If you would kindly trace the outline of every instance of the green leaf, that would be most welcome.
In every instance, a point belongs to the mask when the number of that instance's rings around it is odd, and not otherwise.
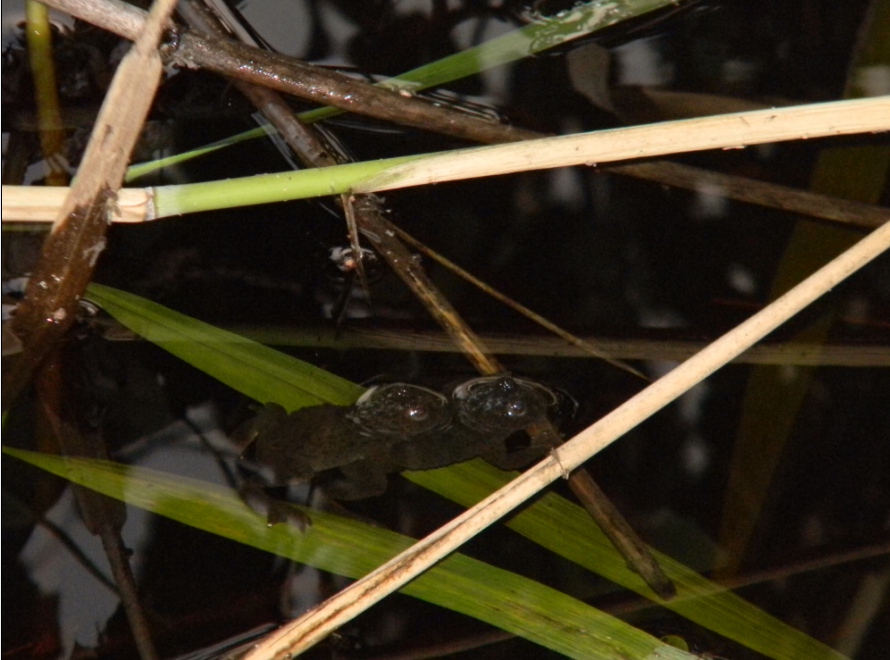
[[[670,601],[661,601],[635,572],[629,570],[624,559],[582,508],[553,493],[547,493],[505,523],[510,528],[551,551],[612,581],[660,603],[664,607],[698,624],[776,660],[811,659],[836,659],[845,657],[830,648],[777,619],[662,553],[652,550],[660,565],[677,586],[678,595]],[[403,477],[466,507],[470,507],[507,483],[516,475],[498,470],[479,459],[441,470],[404,472]]]
[[[94,283],[89,285],[85,297],[100,306],[128,328],[200,370],[261,403],[276,402],[290,410],[325,403],[348,406],[362,394],[363,388],[326,371],[236,334],[222,330],[132,294]]]
[[[414,543],[413,539],[357,521],[312,510],[312,526],[304,533],[289,525],[266,526],[265,519],[248,508],[232,490],[208,483],[147,469],[92,459],[66,458],[3,447],[4,452],[81,485],[183,523],[330,572],[358,579]],[[686,660],[694,657],[586,604],[537,582],[456,553],[407,585],[401,592],[482,620],[572,658]]]
[[[265,136],[266,132],[261,126],[245,132],[225,138],[181,154],[176,154],[151,161],[132,165],[127,170],[125,176],[125,182],[130,182],[142,176],[166,167],[170,167],[233,145],[240,142]]]

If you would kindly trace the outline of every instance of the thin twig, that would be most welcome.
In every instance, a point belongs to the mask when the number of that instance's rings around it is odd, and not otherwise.
[[[85,529],[101,540],[139,655],[142,660],[156,660],[157,655],[129,562],[130,553],[122,541],[121,532],[126,520],[126,508],[124,503],[84,487],[71,485]],[[84,431],[77,417],[81,414],[79,402],[65,387],[64,376],[74,370],[63,357],[63,350],[55,349],[47,358],[46,367],[39,370],[36,380],[36,390],[42,405],[39,410],[47,420],[57,441],[60,453],[66,456],[95,458],[108,461],[108,454],[101,435],[94,430]]]
[[[771,568],[742,573],[728,578],[712,580],[713,589],[700,591],[693,594],[682,594],[674,604],[689,600],[700,599],[710,595],[785,579],[791,577],[879,557],[890,554],[890,542],[880,542],[850,550],[822,555],[807,559],[792,562]],[[457,652],[473,650],[516,638],[515,634],[499,629],[491,630],[445,642],[363,657],[363,660],[416,660],[420,658],[434,658],[445,657]],[[588,602],[609,615],[622,617],[658,606],[650,600],[637,595],[622,601],[602,603],[595,601]]]
[[[608,166],[604,171],[651,181],[674,187],[696,191],[702,194],[773,208],[818,219],[866,229],[874,229],[886,222],[890,214],[890,209],[757,180],[664,161]]]
[[[436,353],[460,352],[445,332],[429,330],[402,329],[353,322],[349,326],[335,330],[328,326],[298,328],[268,325],[247,325],[221,326],[226,330],[263,344],[278,346],[292,346],[316,348],[424,351]],[[818,344],[793,341],[782,343],[762,343],[749,349],[733,360],[732,364],[761,364],[811,366],[835,366],[861,368],[890,368],[890,347],[883,343]],[[679,335],[675,330],[651,329],[652,339],[613,338],[598,336],[580,336],[580,340],[600,347],[610,355],[626,360],[682,362],[707,346],[708,341],[670,338]],[[479,333],[485,344],[495,355],[520,355],[571,358],[591,357],[590,353],[554,337],[500,333]],[[141,341],[141,337],[113,319],[102,319],[102,336],[109,341]]]
[[[355,198],[352,194],[341,194],[340,200],[347,226],[347,233],[349,241],[356,272],[358,274],[362,290],[365,291],[370,299],[370,291],[364,265],[364,260],[360,243],[359,229],[354,206]],[[350,295],[347,289],[346,295]]]
[[[78,564],[100,584],[116,597],[120,598],[120,593],[114,582],[106,576],[84,551],[68,534],[64,529],[43,515],[39,514],[28,508],[28,514],[32,516],[35,523],[41,526],[64,548],[69,552]],[[22,508],[27,507],[23,503]]]
[[[582,352],[594,357],[601,359],[648,382],[649,378],[625,362],[620,361],[609,355],[607,351],[588,340],[584,340],[568,332],[537,313],[498,291],[445,257],[430,248],[391,222],[387,221],[387,225],[404,241],[425,254],[449,270],[495,299],[576,347]],[[500,352],[493,348],[495,353]]]
[[[355,199],[356,218],[363,235],[411,290],[428,311],[480,373],[490,375],[504,372],[503,368],[492,355],[482,340],[463,319],[447,298],[438,290],[414,256],[387,226],[379,198],[371,195],[360,195]]]

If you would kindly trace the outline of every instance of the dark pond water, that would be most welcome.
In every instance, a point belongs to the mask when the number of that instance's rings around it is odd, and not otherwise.
[[[752,578],[738,593],[783,621],[855,658],[883,658],[890,643],[887,548],[890,495],[890,379],[885,352],[890,341],[890,262],[884,256],[776,332],[776,339],[814,338],[835,347],[874,350],[879,366],[733,365],[722,370],[590,461],[588,468],[646,541],[703,572],[731,564],[733,575]],[[640,341],[652,358],[631,363],[653,380],[677,364],[651,347],[657,339],[699,344],[733,327],[771,299],[777,277],[814,253],[831,257],[864,232],[830,229],[779,210],[728,200],[716,189],[681,190],[595,168],[570,168],[402,190],[385,195],[393,222],[505,294],[579,335]],[[870,3],[815,0],[740,2],[713,0],[694,3],[447,86],[454,100],[517,126],[548,133],[570,133],[695,115],[716,101],[728,109],[840,100],[849,81],[864,81],[874,95],[890,93],[890,61],[852,64]],[[311,201],[261,206],[112,228],[96,279],[208,322],[242,331],[359,384],[410,382],[440,393],[479,375],[460,353],[320,345],[295,339],[300,334],[439,330],[418,301],[385,266],[370,281],[370,299],[330,260],[331,249],[347,246],[346,226],[332,203]],[[64,485],[4,457],[4,656],[136,658],[126,621],[111,591],[84,567],[89,561],[108,574],[100,543],[83,529]],[[247,399],[147,342],[105,340],[103,323],[70,342],[77,363],[69,371],[85,422],[101,430],[113,459],[225,484],[209,443],[232,461],[238,450],[227,436],[251,414]],[[345,583],[344,579],[289,565],[251,549],[130,508],[125,537],[160,654],[171,658],[306,610]],[[396,75],[565,7],[547,0],[531,7],[505,0],[404,1],[256,0],[241,8],[260,34],[283,53],[368,74]],[[861,181],[869,203],[888,204],[886,168],[887,137],[864,136],[684,155],[674,162],[804,189],[821,176],[825,193],[843,196],[845,180]],[[399,595],[358,618],[310,657],[378,657],[485,634],[488,629],[478,622]],[[182,152],[253,127],[252,110],[228,83],[199,72],[181,72],[164,84],[150,118],[167,152]],[[540,383],[579,405],[561,430],[571,436],[644,388],[646,382],[601,360],[528,354],[518,349],[499,356],[510,373]],[[597,604],[613,605],[625,595],[509,532],[494,529],[466,547],[465,552]],[[456,514],[459,508],[393,476],[386,495],[349,504],[354,512],[407,534],[421,536]],[[340,117],[326,127],[357,160],[450,149],[467,143],[353,117]],[[85,30],[62,39],[62,77],[73,89],[62,104],[84,115],[95,110],[116,42]],[[544,331],[425,257],[430,278],[477,332],[540,338]],[[287,170],[288,164],[268,140],[253,140],[157,174],[153,184],[201,181]],[[760,656],[655,607],[629,617],[655,634],[680,634],[702,653],[735,658]],[[27,393],[8,413],[3,444],[35,449],[51,447],[35,394]],[[542,647],[514,639],[477,647],[452,657],[551,657]],[[4,231],[4,279],[29,271],[34,242]],[[4,117],[25,117],[31,108],[28,82],[4,76]],[[81,123],[71,135],[71,157],[76,163],[88,126]],[[884,553],[862,561],[850,556],[882,544]],[[463,399],[478,408],[488,405],[476,389]],[[4,120],[4,135],[23,132],[22,124]]]

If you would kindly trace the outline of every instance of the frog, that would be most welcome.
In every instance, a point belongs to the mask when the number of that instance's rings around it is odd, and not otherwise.
[[[549,442],[532,442],[516,449],[507,442],[517,433],[547,421],[558,400],[551,390],[531,380],[502,375],[477,378],[455,386],[449,396],[421,386],[405,383],[393,383],[371,387],[351,406],[320,405],[302,408],[288,414],[279,404],[267,404],[248,425],[249,450],[244,453],[259,465],[268,468],[272,486],[313,481],[333,500],[352,500],[379,495],[386,490],[389,473],[439,468],[481,457],[501,469],[515,469],[545,455],[553,445]],[[288,520],[303,528],[310,522],[307,516],[266,497],[255,480],[242,487],[242,497],[252,505],[260,497],[268,511],[269,525]]]
[[[553,391],[534,381],[505,375],[496,375],[476,378],[457,385],[451,393],[452,424],[437,434],[423,434],[392,448],[393,461],[402,469],[424,470],[447,466],[475,458],[482,458],[496,467],[507,470],[514,470],[542,457],[560,441],[545,433],[535,440],[514,447],[509,441],[534,425],[541,425],[550,420],[559,402]]]
[[[391,447],[428,434],[433,434],[450,424],[451,412],[447,399],[441,394],[420,386],[403,383],[392,383],[370,388],[353,405],[348,407],[325,404],[301,408],[289,413],[278,403],[267,403],[253,419],[235,433],[246,438],[248,445],[241,458],[263,468],[269,473],[265,478],[252,477],[239,489],[242,497],[253,509],[267,509],[269,525],[288,521],[303,529],[311,522],[306,515],[266,495],[264,485],[281,486],[324,478],[324,492],[336,500],[352,500],[381,494],[387,488],[387,474],[397,469],[391,457]]]

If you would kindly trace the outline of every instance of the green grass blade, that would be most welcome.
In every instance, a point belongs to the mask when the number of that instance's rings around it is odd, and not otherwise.
[[[596,0],[573,7],[552,17],[541,17],[537,21],[481,44],[404,73],[380,83],[384,86],[415,91],[445,84],[505,64],[513,62],[588,35],[621,22],[676,3],[672,0]]]
[[[86,487],[183,523],[323,570],[354,578],[362,576],[413,544],[413,539],[357,521],[313,510],[311,528],[304,533],[289,525],[267,526],[264,518],[247,508],[232,490],[204,482],[147,469],[91,459],[65,458],[3,447],[4,452]],[[572,658],[687,660],[694,657],[586,604],[536,582],[457,553],[401,589],[403,593],[477,618]]]
[[[628,19],[671,5],[676,5],[676,0],[594,0],[550,17],[543,17],[538,21],[481,44],[380,82],[378,86],[415,92],[446,84],[532,55],[585,36]],[[263,128],[250,130],[189,152],[133,166],[127,171],[126,180],[130,181],[138,177],[166,166],[179,163],[243,141],[265,135]],[[323,107],[301,113],[296,116],[302,123],[311,123],[346,112],[332,107]]]
[[[230,332],[222,330],[139,297],[113,288],[93,283],[88,287],[85,298],[94,302],[130,329],[204,372],[261,403],[276,402],[291,410],[306,406],[330,403],[349,406],[364,390],[360,386],[307,363]]]
[[[127,169],[124,180],[128,183],[142,176],[166,167],[170,167],[233,145],[246,140],[262,137],[267,134],[261,126],[209,144],[190,151],[139,164],[132,165]]]
[[[834,660],[845,657],[763,611],[669,557],[653,550],[659,563],[678,588],[678,596],[670,601],[659,601],[661,605],[704,627],[776,660],[792,660],[800,658]],[[540,545],[612,581],[653,600],[658,600],[641,578],[627,567],[626,563],[584,509],[555,494],[548,493],[508,521],[507,526]],[[507,483],[514,475],[496,469],[479,459],[447,468],[447,475],[439,475],[440,470],[407,472],[402,475],[417,484],[469,508]]]

